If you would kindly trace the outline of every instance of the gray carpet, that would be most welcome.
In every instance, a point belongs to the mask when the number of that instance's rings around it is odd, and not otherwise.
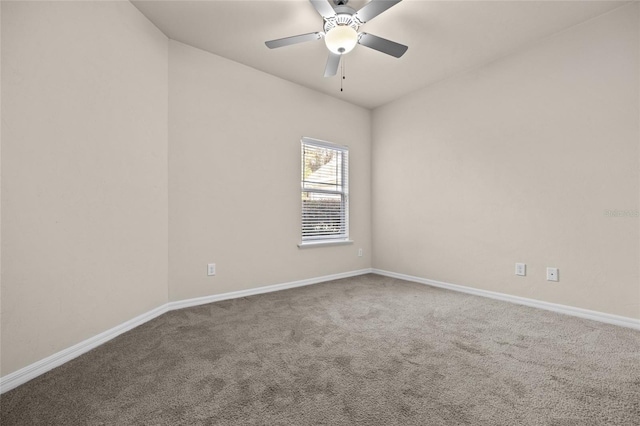
[[[4,425],[218,425],[640,425],[640,332],[628,329],[374,275],[368,275],[289,290],[169,312],[0,397],[0,422]]]

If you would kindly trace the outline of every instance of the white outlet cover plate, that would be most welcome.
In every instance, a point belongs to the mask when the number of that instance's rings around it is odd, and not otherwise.
[[[559,281],[558,274],[559,273],[558,268],[548,267],[547,270],[547,280],[556,282]]]
[[[216,267],[215,263],[210,263],[209,265],[208,263],[207,275],[210,276],[214,276],[216,272]]]
[[[526,264],[522,263],[516,263],[515,266],[515,274],[521,276],[525,276],[526,274]]]

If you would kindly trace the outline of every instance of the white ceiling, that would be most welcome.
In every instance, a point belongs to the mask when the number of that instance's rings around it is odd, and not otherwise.
[[[460,72],[483,64],[520,49],[535,41],[621,6],[629,1],[458,1],[404,0],[360,28],[364,31],[410,46],[407,53],[398,59],[359,45],[345,57],[344,91],[340,93],[340,76],[325,78],[323,74],[328,52],[322,40],[314,41],[270,50],[263,43],[268,40],[322,30],[322,19],[308,0],[132,0],[133,4],[162,31],[170,38],[367,108],[374,108],[416,90]],[[348,5],[357,10],[368,0],[351,0]]]

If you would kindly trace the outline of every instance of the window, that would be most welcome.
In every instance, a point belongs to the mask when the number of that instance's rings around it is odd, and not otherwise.
[[[308,138],[303,138],[301,151],[302,157],[301,197],[302,207],[302,225],[301,229],[302,241],[299,247],[322,244],[349,243],[349,233],[348,212],[349,208],[348,191],[348,148],[326,142]]]

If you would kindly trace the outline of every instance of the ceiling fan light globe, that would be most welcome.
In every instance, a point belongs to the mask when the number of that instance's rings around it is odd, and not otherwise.
[[[338,25],[327,32],[324,38],[327,48],[332,52],[336,54],[345,54],[351,51],[357,43],[358,36],[356,31],[352,27],[345,25]]]

